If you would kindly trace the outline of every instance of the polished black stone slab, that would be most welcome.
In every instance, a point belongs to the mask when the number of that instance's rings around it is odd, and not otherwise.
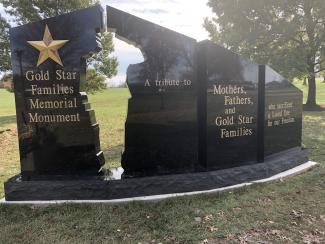
[[[265,101],[264,146],[264,152],[266,156],[291,148],[301,146],[302,128],[302,114],[303,92],[293,85],[287,80],[269,67],[265,65]]]
[[[108,28],[114,31],[117,37],[131,44],[140,49],[145,59],[144,63],[129,65],[127,72],[127,83],[132,96],[128,103],[128,113],[125,125],[125,148],[122,158],[122,166],[125,170],[124,177],[130,177],[190,172],[194,170],[198,160],[197,104],[196,59],[196,41],[190,38],[152,23],[111,7],[107,7],[107,18]]]
[[[125,149],[122,159],[122,166],[125,170],[124,177],[135,177],[215,170],[262,163],[266,156],[292,148],[301,146],[301,92],[269,67],[258,64],[209,41],[199,42],[150,22],[111,7],[107,7],[109,29],[113,30],[118,38],[131,44],[140,49],[145,59],[143,63],[130,65],[127,72],[127,81],[132,97],[129,101],[127,120],[125,126]],[[277,106],[292,106],[281,112],[286,113],[278,117],[284,123],[280,126],[269,126],[267,116],[275,111],[269,111],[273,103]],[[176,85],[172,82],[183,80],[191,81],[190,85]],[[168,85],[162,85],[162,81],[166,81]]]
[[[80,82],[85,79],[86,57],[99,50],[96,35],[102,27],[102,10],[98,6],[11,29],[12,54],[21,165],[22,174],[5,182],[5,194],[8,201],[33,200],[59,200],[112,199],[161,194],[207,190],[265,178],[309,161],[307,151],[301,148],[302,112],[302,93],[285,79],[266,65],[259,65],[244,57],[234,53],[209,41],[198,42],[188,37],[111,7],[107,7],[108,28],[116,33],[117,37],[140,49],[145,59],[144,63],[129,65],[127,72],[127,83],[132,96],[128,102],[128,112],[125,124],[125,147],[121,162],[124,172],[121,180],[104,180],[98,173],[104,162],[99,140],[99,127],[85,93],[80,90]],[[69,40],[39,66],[39,51],[26,41],[42,41],[44,33],[51,32],[53,40]],[[47,104],[62,104],[57,108],[46,108]],[[51,41],[48,34],[43,43]],[[54,58],[60,55],[62,64]],[[38,87],[44,94],[38,94]]]
[[[20,176],[13,177],[5,183],[5,199],[9,201],[57,200],[105,200],[126,198],[152,195],[176,193],[209,190],[262,179],[267,178],[308,161],[308,155],[307,150],[302,150],[299,148],[294,148],[266,158],[264,163],[206,172],[159,176],[107,181],[96,179],[57,180],[37,181],[21,181]]]
[[[10,35],[17,119],[21,168],[22,178],[26,180],[43,175],[96,175],[105,161],[100,147],[99,136],[99,127],[96,121],[94,112],[88,102],[87,95],[80,90],[80,82],[85,79],[86,58],[93,53],[99,51],[96,35],[103,28],[102,10],[100,6],[96,6],[21,26],[10,29]],[[68,40],[62,46],[55,50],[49,51],[52,55],[39,65],[40,51],[27,42],[30,41],[38,41],[38,45],[55,45],[57,40]],[[60,56],[61,63],[52,58],[54,56]]]
[[[200,161],[208,170],[228,168],[257,162],[257,122],[258,100],[258,84],[259,80],[258,73],[259,65],[248,59],[236,54],[209,41],[203,41],[198,44],[199,54],[199,70],[200,100],[201,104],[199,112],[199,118],[201,127],[200,134]]]

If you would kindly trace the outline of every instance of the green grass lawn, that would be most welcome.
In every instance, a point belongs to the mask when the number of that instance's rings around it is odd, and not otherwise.
[[[320,163],[317,167],[307,173],[282,181],[243,188],[235,191],[164,200],[157,202],[118,204],[113,205],[97,204],[82,204],[50,206],[0,206],[0,243],[187,243],[202,243],[206,240],[210,243],[260,243],[325,243],[325,112],[304,112],[303,135],[303,142],[311,151],[310,159]],[[104,151],[108,167],[115,167],[119,165],[121,153],[123,149],[124,127],[127,101],[129,94],[128,89],[112,89],[89,97],[95,111],[101,130],[101,144]],[[0,199],[3,194],[2,184],[5,180],[19,172],[19,160],[13,95],[0,89]],[[325,84],[318,83],[318,102],[324,104]],[[297,82],[298,86],[304,88]]]
[[[89,98],[90,102],[96,113],[96,117],[99,124],[100,128],[101,147],[104,152],[106,163],[105,167],[116,167],[120,166],[120,162],[121,154],[124,148],[124,123],[126,119],[127,109],[127,101],[130,96],[128,89],[118,88],[114,88],[116,89],[111,89],[104,92],[98,93],[95,95],[90,95]]]
[[[316,82],[316,95],[317,103],[321,105],[325,105],[325,84],[323,81],[323,79],[317,79]],[[294,83],[294,85],[304,92],[304,103],[306,103],[307,99],[308,90],[308,86],[303,85],[303,81],[299,80],[295,80]]]

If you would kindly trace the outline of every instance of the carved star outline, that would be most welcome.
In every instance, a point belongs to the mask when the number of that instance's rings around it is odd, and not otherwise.
[[[28,43],[35,48],[40,51],[39,58],[38,57],[37,67],[43,63],[48,59],[51,59],[60,65],[63,66],[63,64],[59,55],[58,50],[68,42],[70,40],[53,40],[52,36],[49,29],[47,25],[46,25],[44,33],[43,40],[41,41],[27,41],[27,44]]]

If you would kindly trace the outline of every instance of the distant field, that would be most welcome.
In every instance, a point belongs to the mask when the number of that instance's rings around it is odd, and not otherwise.
[[[153,203],[136,203],[109,205],[101,204],[83,204],[52,206],[0,206],[0,243],[110,243],[246,243],[324,243],[325,237],[325,112],[304,112],[303,135],[303,142],[311,151],[310,159],[319,162],[319,166],[311,171],[295,177],[274,183],[259,185],[223,193],[171,199]],[[115,167],[120,165],[120,155],[123,150],[124,134],[124,125],[127,107],[127,100],[130,95],[127,89],[110,89],[104,92],[89,96],[90,101],[96,112],[96,116],[100,126],[101,145],[107,161],[106,167]],[[19,172],[19,159],[13,94],[0,89],[0,198],[3,197],[3,182]],[[325,84],[318,83],[318,102],[325,104]],[[297,81],[296,85],[305,91],[306,87]]]

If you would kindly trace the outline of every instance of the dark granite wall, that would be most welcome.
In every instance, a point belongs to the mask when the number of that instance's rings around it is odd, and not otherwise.
[[[114,8],[107,6],[108,20],[108,28],[114,31],[117,37],[140,49],[145,59],[143,63],[130,65],[127,72],[127,82],[132,95],[128,105],[128,113],[125,129],[125,149],[122,160],[122,166],[126,171],[125,176],[136,176],[155,175],[224,169],[263,162],[265,156],[301,145],[301,92],[267,66],[257,64],[250,60],[208,41],[197,42],[187,37]],[[274,103],[279,107],[291,102],[291,108],[287,108],[280,117],[285,124],[278,126],[267,126],[270,105]],[[156,85],[165,80],[172,82],[166,85]],[[190,82],[187,86],[183,81]],[[173,81],[180,84],[175,85]]]
[[[190,38],[108,6],[107,10],[108,22],[108,28],[115,31],[117,37],[128,42],[139,48],[145,58],[144,63],[130,65],[127,71],[127,83],[132,96],[128,103],[128,113],[125,128],[125,150],[122,157],[122,166],[125,171],[125,176],[140,176],[160,174],[192,172],[198,160],[197,109],[196,58],[196,41]]]
[[[99,135],[99,127],[96,121],[94,112],[91,108],[86,94],[80,91],[80,83],[85,77],[86,58],[93,52],[99,51],[96,35],[102,28],[102,8],[98,6],[63,15],[10,29],[10,35],[16,106],[22,176],[26,178],[42,175],[76,175],[80,174],[93,175],[97,174],[104,162],[103,154],[100,148]],[[44,40],[47,27],[53,40],[68,40],[56,53],[51,51],[51,55],[58,55],[61,59],[62,65],[50,58],[46,59],[44,63],[37,66],[40,52],[28,43],[28,41],[36,41],[41,42],[50,38],[47,34]],[[54,108],[53,101],[57,104],[63,103]],[[73,105],[66,107],[65,102]],[[52,102],[51,106],[43,104]],[[66,75],[63,78],[63,71]]]

